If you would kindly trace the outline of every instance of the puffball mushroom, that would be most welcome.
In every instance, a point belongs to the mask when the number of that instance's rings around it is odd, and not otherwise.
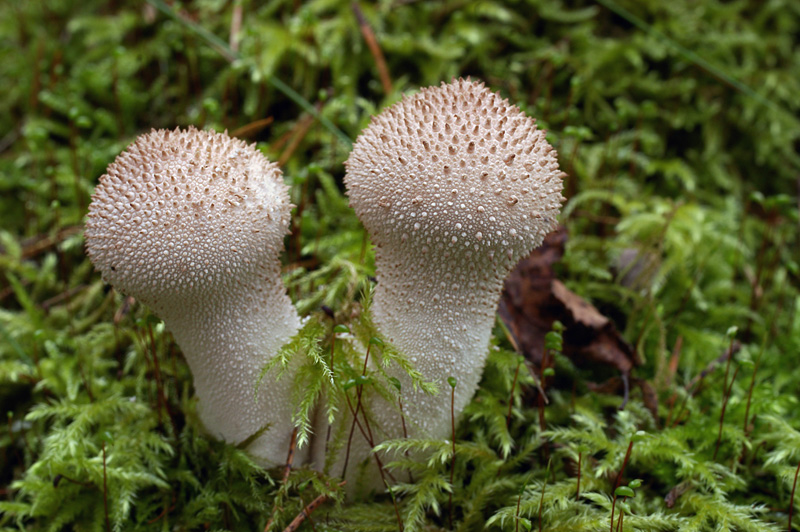
[[[398,370],[394,374],[402,383],[402,401],[407,422],[416,427],[409,436],[450,437],[450,390],[448,376],[456,379],[454,410],[457,416],[475,394],[486,358],[496,309],[505,278],[518,261],[542,243],[544,236],[556,227],[562,198],[562,173],[558,167],[556,153],[531,118],[480,83],[461,79],[437,87],[425,88],[379,113],[357,140],[346,164],[345,181],[351,204],[375,244],[377,285],[371,310],[378,330],[421,371],[425,379],[436,383],[441,393],[434,397],[413,389],[406,374]],[[396,406],[372,404],[372,412],[392,437],[401,436]]]
[[[255,396],[256,382],[263,366],[299,328],[299,318],[282,284],[279,258],[292,207],[280,169],[253,146],[222,133],[200,131],[191,127],[186,130],[154,130],[137,138],[108,168],[94,191],[85,230],[87,253],[105,281],[150,307],[165,323],[182,350],[193,375],[200,419],[211,434],[235,445],[269,427],[249,445],[248,450],[263,463],[284,463],[292,432],[289,378],[276,382],[267,374]]]

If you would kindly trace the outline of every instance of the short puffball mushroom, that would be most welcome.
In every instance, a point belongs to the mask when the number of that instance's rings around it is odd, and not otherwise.
[[[351,204],[375,244],[377,285],[371,310],[377,329],[420,370],[424,378],[436,383],[441,393],[435,398],[413,389],[405,374],[398,370],[393,374],[402,381],[402,398],[407,421],[416,428],[409,436],[450,437],[450,376],[456,379],[454,409],[457,416],[472,398],[482,374],[503,281],[517,262],[542,243],[544,236],[555,228],[562,200],[562,173],[559,169],[556,153],[531,118],[480,83],[461,79],[436,87],[426,88],[379,113],[357,140],[346,164],[345,181]],[[374,415],[392,437],[400,436],[396,407],[372,405]]]
[[[282,284],[279,259],[292,207],[280,169],[253,146],[225,134],[192,129],[154,130],[137,138],[107,169],[93,195],[85,231],[87,253],[105,281],[150,307],[165,323],[182,350],[192,372],[201,421],[212,435],[237,445],[267,427],[247,448],[262,463],[275,464],[284,462],[292,433],[290,377],[276,382],[271,374],[264,378],[256,396],[256,383],[263,366],[299,328],[299,317]]]

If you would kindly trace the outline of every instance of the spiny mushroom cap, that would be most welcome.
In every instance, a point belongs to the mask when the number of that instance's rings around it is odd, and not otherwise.
[[[155,130],[141,136],[111,164],[101,178],[92,198],[85,232],[88,255],[107,283],[159,310],[160,302],[197,295],[201,297],[211,288],[222,288],[267,260],[274,261],[282,248],[292,206],[279,168],[251,145],[222,133],[200,131],[191,127],[187,130]]]
[[[377,287],[373,298],[372,315],[379,331],[415,365],[425,378],[438,384],[441,395],[435,398],[414,389],[405,371],[389,369],[403,384],[403,411],[411,436],[444,437],[449,433],[451,413],[458,415],[469,401],[477,387],[488,350],[495,310],[505,276],[520,259],[541,243],[546,233],[554,228],[561,203],[562,175],[558,168],[556,154],[535,122],[481,83],[461,80],[422,90],[381,112],[358,138],[346,164],[349,201],[376,245]],[[387,437],[401,437],[396,408],[386,403],[371,404],[374,421]],[[349,457],[354,460],[369,455],[357,443]],[[458,380],[451,400],[446,380],[450,375]]]
[[[438,262],[434,257],[456,256],[494,269],[500,282],[515,263],[540,244],[546,234],[554,228],[560,207],[563,173],[559,171],[556,153],[545,139],[545,132],[536,128],[535,121],[479,82],[460,79],[437,87],[425,88],[381,112],[359,137],[346,163],[347,175],[345,179],[351,204],[377,246],[379,255],[400,247],[423,260]]]

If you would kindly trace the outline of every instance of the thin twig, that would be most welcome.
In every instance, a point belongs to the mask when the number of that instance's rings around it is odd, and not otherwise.
[[[22,241],[21,246],[21,259],[30,259],[52,248],[57,246],[69,238],[83,231],[83,227],[78,225],[73,226],[68,226],[58,230],[55,234],[40,234]]]
[[[450,473],[450,484],[449,507],[449,519],[450,529],[453,529],[453,493],[454,489],[453,485],[456,455],[455,442],[455,432],[454,409],[454,400],[455,386],[451,386],[451,433],[452,455]]]
[[[107,486],[107,476],[106,453],[106,445],[104,440],[102,443],[103,469],[103,493],[104,511],[106,528],[107,532],[111,532],[111,528],[110,524],[108,507]]]
[[[380,460],[379,453],[375,452],[373,454],[381,476],[384,485],[390,493],[398,523],[398,529],[402,532],[404,527],[394,495],[390,489],[390,485],[387,480],[387,475],[393,482],[397,482],[395,478],[389,471],[385,471],[382,461]],[[366,431],[358,420],[357,425],[362,434],[371,448],[375,447],[374,441],[366,414],[364,414],[364,424]],[[346,399],[348,407],[353,416],[357,421],[357,417],[349,396],[345,390],[344,394]]]
[[[296,449],[296,444],[298,429],[296,426],[293,430],[291,437],[289,449],[286,462],[284,468],[284,472],[282,480],[284,483],[287,482],[292,468]]]
[[[86,487],[94,488],[96,487],[93,483],[89,482],[82,482],[74,479],[63,474],[57,474],[53,480],[53,484],[54,488],[58,488],[58,486],[62,480],[66,480],[72,483]]]
[[[616,502],[617,498],[616,491],[621,483],[625,469],[627,465],[631,455],[634,442],[634,438],[631,438],[623,462],[622,466],[617,476],[613,487],[614,493],[612,502],[611,519],[610,532],[614,532],[614,515]]]
[[[355,415],[353,420],[348,438],[348,444],[347,444],[345,461],[342,472],[342,477],[345,477],[349,461],[352,439],[354,433],[357,416],[362,406],[362,401],[363,385],[359,385],[357,392],[357,403],[355,411]],[[372,344],[370,342],[367,347],[362,373],[362,377],[366,375],[366,370]]]
[[[739,370],[738,365],[730,382],[730,387],[728,384],[728,378],[731,361],[733,357],[729,355],[726,365],[726,369],[723,382],[723,391],[722,406],[720,416],[718,437],[716,443],[713,459],[716,460],[717,455],[721,442],[724,418],[727,407],[735,380]],[[734,339],[732,335],[728,351],[732,353]]]
[[[286,462],[284,468],[284,472],[282,480],[282,488],[285,488],[291,471],[295,454],[296,444],[296,439],[298,430],[296,426],[292,433]],[[271,514],[264,528],[264,532],[268,532],[273,524],[275,516],[278,510],[278,498],[276,497],[275,503],[274,503]]]
[[[291,139],[285,149],[281,154],[278,160],[278,165],[281,166],[285,165],[306,135],[314,122],[314,116],[307,115],[298,120],[298,121],[293,129]],[[321,103],[318,103],[316,108],[321,109]]]
[[[316,509],[327,501],[329,497],[327,494],[321,494],[310,503],[304,507],[304,508],[291,522],[284,530],[283,532],[295,532],[305,520],[310,517],[311,513]],[[347,481],[343,481],[338,484],[339,487],[345,486],[346,482]]]
[[[153,524],[166,517],[168,513],[175,509],[176,505],[175,506],[176,498],[173,493],[171,504],[166,504],[160,514],[154,518],[150,519],[146,524]]]
[[[366,415],[364,415],[364,426],[358,420],[348,394],[345,391],[345,396],[350,412],[356,420],[356,424],[370,447],[374,448],[375,445],[368,419]],[[389,485],[385,477],[388,476],[392,482],[397,481],[389,471],[385,471],[382,462],[377,453],[373,453],[381,475],[384,485],[389,486]]]
[[[240,39],[239,37],[241,29],[243,16],[242,0],[236,0],[233,7],[231,21],[229,40],[229,47],[234,53],[238,52]]]
[[[799,462],[794,476],[794,480],[790,498],[789,502],[788,521],[788,532],[791,532],[792,528],[793,509],[796,489],[798,480],[798,476],[800,475],[800,462]]]
[[[73,296],[79,293],[87,288],[87,285],[83,284],[80,284],[46,300],[41,303],[41,308],[47,311],[52,307],[65,301],[70,299]]]
[[[271,116],[251,122],[234,130],[230,135],[234,137],[243,138],[251,137],[272,123],[274,118]]]
[[[393,89],[391,80],[384,56],[373,31],[357,2],[352,2],[352,8],[359,25],[360,30],[366,42],[375,61],[379,74],[382,86],[385,94],[391,94]]]

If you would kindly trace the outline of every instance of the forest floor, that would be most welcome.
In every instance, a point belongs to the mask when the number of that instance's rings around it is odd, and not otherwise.
[[[161,1],[46,0],[0,3],[0,407],[8,419],[0,435],[0,530],[309,530],[800,531],[800,260],[798,238],[800,187],[800,3],[788,1],[743,2],[634,0],[380,0]],[[356,392],[342,380],[324,383],[336,324],[353,329],[374,284],[374,252],[344,193],[344,160],[373,115],[416,90],[469,75],[537,119],[566,174],[560,227],[508,280],[480,390],[456,426],[455,442],[432,440],[390,441],[396,461],[386,467],[411,471],[413,481],[347,500],[340,480],[305,467],[262,469],[245,451],[207,436],[198,422],[191,374],[173,337],[149,310],[103,283],[84,252],[83,225],[93,189],[106,168],[140,133],[191,125],[242,137],[280,165],[295,207],[283,261],[288,292],[307,322],[296,357],[316,353],[298,423],[311,416],[313,398],[332,403]],[[403,452],[424,450],[429,460],[415,464]]]

